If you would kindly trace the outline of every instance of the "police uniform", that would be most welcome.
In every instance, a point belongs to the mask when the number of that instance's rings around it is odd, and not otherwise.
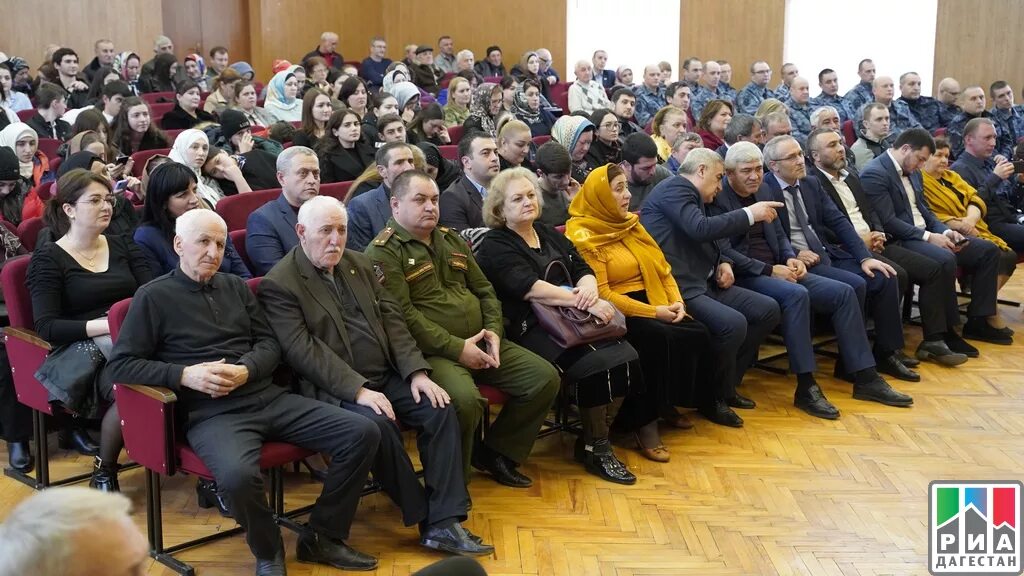
[[[462,436],[463,461],[467,483],[475,434],[486,404],[473,381],[477,379],[501,390],[510,397],[484,437],[489,448],[518,463],[523,462],[530,453],[538,432],[559,390],[560,378],[555,368],[539,356],[503,338],[500,343],[499,367],[480,370],[467,368],[458,362],[466,339],[486,328],[502,337],[502,308],[493,288],[479,267],[465,241],[451,229],[441,226],[432,231],[429,245],[417,240],[392,218],[365,251],[373,264],[378,279],[401,304],[411,333],[432,369],[432,378],[449,393],[458,415]]]

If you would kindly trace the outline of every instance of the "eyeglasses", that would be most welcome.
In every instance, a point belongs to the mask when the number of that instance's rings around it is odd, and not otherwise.
[[[775,161],[780,162],[792,162],[798,160],[803,160],[804,156],[802,152],[797,152],[782,158],[776,158]]]
[[[617,123],[603,123],[599,125],[599,127],[608,130],[618,130],[620,129],[620,125],[616,122]]]
[[[117,201],[117,197],[113,195],[106,195],[108,196],[101,197],[95,196],[84,200],[85,203],[90,205],[94,207],[98,207],[102,202],[106,202],[112,207],[116,206]],[[82,203],[82,201],[75,203]]]

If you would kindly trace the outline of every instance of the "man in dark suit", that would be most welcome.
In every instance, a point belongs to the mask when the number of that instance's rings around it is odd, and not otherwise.
[[[814,130],[807,140],[813,164],[811,170],[835,205],[850,221],[867,249],[877,258],[891,265],[897,271],[901,294],[906,294],[910,282],[920,285],[919,296],[922,322],[925,335],[946,332],[945,304],[948,295],[955,292],[951,279],[942,274],[939,262],[906,248],[895,242],[888,242],[882,222],[865,193],[859,178],[855,173],[846,170],[847,162],[841,136],[831,129]],[[952,366],[967,362],[967,356],[949,349],[945,342],[941,339],[934,341],[923,341],[921,345],[932,359],[943,365]],[[878,370],[898,377],[899,365],[889,359],[881,358]],[[918,365],[919,361],[897,350],[898,361],[909,369]],[[827,227],[824,234],[832,242],[839,242]]]
[[[375,162],[382,179],[381,185],[350,200],[348,206],[348,224],[346,249],[362,252],[379,232],[383,230],[391,216],[390,197],[390,185],[399,174],[414,168],[412,149],[409,145],[401,142],[387,143],[376,151]]]
[[[724,170],[722,158],[710,149],[695,149],[688,154],[678,171],[679,177],[666,179],[656,186],[641,209],[641,222],[662,248],[691,315],[708,327],[720,369],[718,387],[700,411],[710,420],[719,424],[736,427],[742,426],[742,420],[731,408],[754,408],[755,402],[735,392],[746,370],[756,361],[759,345],[780,321],[779,307],[771,298],[734,285],[735,279],[731,259],[722,253],[727,238],[742,234],[755,223],[774,220],[779,202],[758,202],[742,210],[718,216],[707,216],[706,207],[721,190]]]
[[[320,184],[320,169],[319,160],[314,150],[301,146],[294,146],[279,154],[276,163],[278,180],[283,190],[278,198],[264,205],[248,216],[246,227],[246,248],[255,276],[264,276],[290,250],[299,244],[295,229],[297,222],[297,212],[303,203],[319,194]]]
[[[733,261],[738,285],[771,297],[779,304],[782,314],[782,329],[791,369],[798,377],[794,405],[816,417],[835,420],[840,412],[825,398],[813,375],[816,365],[811,337],[812,311],[831,318],[839,344],[840,359],[854,378],[854,398],[874,401],[895,406],[906,406],[912,404],[911,398],[894,391],[877,373],[864,326],[861,303],[853,286],[842,279],[811,273],[792,246],[780,219],[769,223],[756,223],[743,234],[732,239],[725,252]],[[754,204],[760,199],[779,200],[770,186],[764,183],[762,154],[754,144],[743,142],[731,146],[725,160],[727,179],[712,208],[712,213],[728,214]],[[850,273],[819,264],[812,269],[842,275]],[[786,161],[787,166],[802,166],[802,157]],[[799,145],[789,137],[799,153]]]
[[[439,224],[460,232],[467,229],[484,227],[482,213],[484,197],[492,179],[499,172],[500,164],[497,146],[493,138],[483,132],[475,131],[463,136],[459,143],[458,151],[464,175],[441,194],[439,204]]]
[[[372,472],[403,513],[405,525],[420,524],[422,545],[467,555],[483,555],[493,553],[493,547],[480,544],[460,523],[467,518],[468,495],[463,477],[458,419],[447,392],[429,378],[430,365],[425,361],[408,330],[401,307],[379,283],[369,260],[361,253],[344,249],[348,220],[344,206],[332,197],[316,197],[305,203],[299,211],[296,231],[300,246],[291,250],[269,273],[260,286],[260,298],[268,312],[268,320],[282,346],[284,358],[298,373],[303,394],[363,415],[379,425],[382,440]],[[418,447],[424,467],[425,487],[420,485],[404,446],[397,420],[417,430]]]
[[[900,292],[897,271],[888,264],[875,258],[848,219],[826,196],[816,178],[808,178],[801,146],[791,136],[772,139],[764,150],[772,174],[765,179],[773,194],[773,199],[786,202],[787,208],[780,211],[780,223],[801,259],[812,273],[846,283],[854,288],[863,310],[866,305],[875,321],[876,334],[874,355],[878,362],[884,364],[887,372],[912,381],[919,381],[920,377],[905,368],[897,353],[903,349],[904,341],[900,310]]]
[[[950,285],[959,265],[971,276],[971,299],[968,309],[968,319],[963,328],[963,338],[976,339],[1002,344],[1012,344],[1012,338],[1006,329],[998,329],[990,325],[987,319],[996,314],[996,300],[999,248],[990,242],[978,238],[966,239],[959,233],[950,229],[937,219],[924,201],[922,180],[917,170],[935,150],[934,140],[925,129],[909,129],[900,134],[893,147],[867,164],[861,172],[861,180],[875,211],[881,218],[885,231],[893,240],[906,248],[939,262]],[[925,340],[931,342],[944,341],[951,350],[974,357],[979,352],[953,331],[959,319],[956,295],[951,291],[945,295],[945,331],[925,333]],[[918,358],[923,359],[931,358],[931,350],[918,348]]]

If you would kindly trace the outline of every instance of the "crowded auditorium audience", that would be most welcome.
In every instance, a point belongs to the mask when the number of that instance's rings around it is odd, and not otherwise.
[[[513,489],[537,483],[521,470],[550,411],[575,406],[581,425],[572,457],[597,478],[628,486],[638,479],[611,446],[620,437],[654,463],[671,458],[657,423],[691,429],[686,407],[719,426],[743,427],[740,411],[757,407],[741,384],[755,379],[759,348],[773,331],[781,334],[794,383],[793,406],[821,419],[842,417],[821,389],[813,337],[824,329],[839,341],[835,377],[852,383],[852,397],[899,409],[914,403],[886,380],[921,381],[920,362],[957,367],[982,354],[970,341],[1012,346],[1014,334],[997,312],[998,296],[1024,254],[1024,111],[1006,80],[984,87],[942,78],[934,98],[923,94],[921,74],[858,62],[856,86],[841,95],[836,69],[804,70],[785,62],[777,86],[768,61],[735,62],[742,86],[733,87],[729,61],[687,56],[674,79],[668,62],[615,64],[600,46],[560,77],[545,47],[505,57],[497,44],[471,52],[449,36],[406,47],[405,59],[391,61],[387,39],[373,35],[361,63],[344,61],[336,32],[324,32],[311,52],[295,60],[274,60],[272,76],[262,77],[224,45],[178,60],[171,38],[157,36],[150,60],[102,38],[83,68],[73,47],[52,47],[36,79],[27,58],[0,54],[0,203],[5,261],[29,251],[26,282],[37,335],[52,347],[35,376],[51,398],[79,417],[60,421],[60,444],[95,458],[90,487],[116,493],[123,440],[113,382],[167,387],[175,392],[184,438],[213,474],[196,492],[242,525],[259,574],[284,574],[284,545],[258,469],[261,444],[285,441],[321,455],[323,491],[297,544],[298,559],[352,570],[373,569],[378,560],[347,543],[369,472],[425,547],[475,557],[495,550],[467,528],[472,468]],[[25,474],[34,468],[31,422],[14,392],[9,358],[3,355],[0,424],[12,470]],[[80,493],[76,513],[124,532],[124,500],[91,501]],[[587,318],[606,328],[598,335],[566,337],[565,316]],[[908,299],[919,300],[921,343],[907,354]],[[421,485],[401,439],[402,429],[414,429],[423,476]],[[110,307],[126,297],[133,300],[118,337],[111,339]],[[273,376],[280,366],[289,366],[295,387],[285,391]],[[0,532],[13,534],[26,512],[17,508]],[[496,393],[504,405],[493,421],[484,421]],[[11,232],[38,223],[28,244]],[[957,286],[970,296],[962,326]],[[265,276],[257,294],[244,283]],[[63,530],[96,532],[96,523]]]

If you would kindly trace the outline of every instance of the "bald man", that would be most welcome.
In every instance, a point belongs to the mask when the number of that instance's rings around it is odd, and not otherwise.
[[[937,90],[937,99],[940,104],[940,127],[948,127],[952,121],[962,110],[959,105],[959,101],[961,93],[961,85],[956,79],[949,77],[942,79],[939,83]]]
[[[810,117],[811,113],[809,80],[799,76],[791,79],[787,98],[783,101],[789,110],[789,115],[792,127],[791,135],[796,138],[801,145],[806,151],[806,140],[812,129]]]
[[[915,72],[906,72],[900,76],[899,81],[901,95],[899,101],[906,103],[910,111],[923,128],[934,134],[935,130],[942,127],[940,114],[941,106],[940,102],[933,98],[922,95],[921,77]]]
[[[792,63],[784,63],[781,69],[782,82],[780,84],[774,91],[776,98],[784,102],[788,97],[791,89],[792,83],[799,75],[799,71],[796,65]]]
[[[888,76],[877,76],[872,82],[874,101],[884,105],[889,109],[890,123],[890,135],[895,139],[902,131],[912,128],[920,128],[921,124],[913,114],[906,103],[894,98],[895,91],[893,79]]]
[[[636,97],[636,103],[634,117],[639,125],[646,126],[660,108],[667,104],[666,95],[666,88],[660,84],[660,68],[656,63],[644,67],[643,82],[634,87],[633,91]]]
[[[346,545],[359,499],[380,442],[380,431],[374,423],[359,414],[289,392],[273,383],[273,374],[280,362],[280,347],[254,294],[240,277],[218,272],[227,238],[227,226],[215,211],[191,210],[176,218],[174,247],[181,260],[178,268],[138,289],[108,364],[115,381],[171,388],[177,395],[177,407],[185,437],[200,459],[208,466],[234,518],[246,532],[247,542],[257,561],[256,575],[285,575],[285,550],[272,508],[268,504],[259,463],[260,449],[265,442],[280,441],[329,455],[330,464],[323,488],[310,517],[309,531],[299,536],[297,554],[299,561],[321,563],[342,569],[370,570],[376,566],[377,560]]]
[[[704,63],[703,69],[702,82],[690,88],[693,92],[691,96],[691,108],[690,110],[695,118],[699,118],[701,113],[709,101],[716,99],[720,99],[732,101],[732,98],[723,87],[721,81],[722,72],[721,67],[716,61],[711,60]]]

